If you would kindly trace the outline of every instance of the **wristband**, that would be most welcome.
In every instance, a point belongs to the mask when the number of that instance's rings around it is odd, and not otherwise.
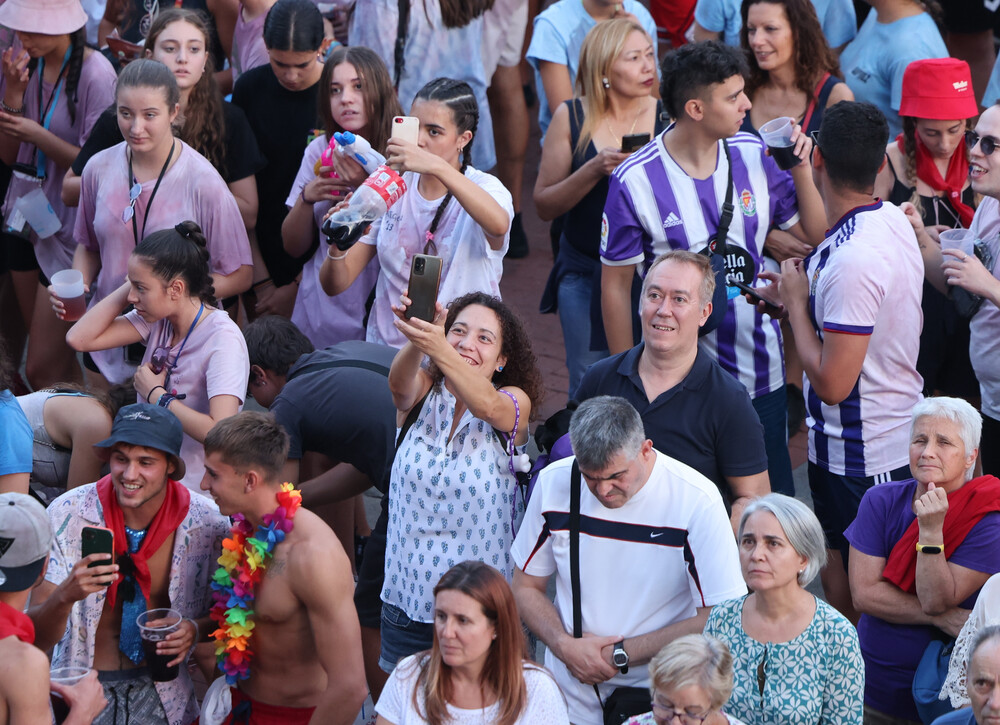
[[[147,403],[151,404],[151,397],[153,392],[158,388],[160,388],[167,392],[164,386],[160,385],[156,385],[151,389],[147,395],[146,399]]]
[[[175,400],[182,400],[186,398],[186,394],[177,395],[167,392],[166,392],[159,397],[157,404],[158,407],[168,408],[169,404]]]
[[[17,108],[12,107],[8,105],[2,100],[0,100],[0,109],[10,114],[15,115],[19,115],[23,114],[24,110],[24,106]]]
[[[201,640],[200,629],[197,623],[194,619],[190,618],[185,618],[185,621],[189,622],[194,626],[195,630],[195,636],[193,642],[194,644],[198,644]]]
[[[349,252],[344,252],[341,256],[332,256],[330,253],[332,246],[328,251],[327,256],[330,260],[339,261],[345,259]]]
[[[306,199],[304,195],[304,191],[305,187],[304,185],[300,191],[300,197],[303,203],[307,204],[308,205],[312,205],[316,203],[317,202],[312,202]]]

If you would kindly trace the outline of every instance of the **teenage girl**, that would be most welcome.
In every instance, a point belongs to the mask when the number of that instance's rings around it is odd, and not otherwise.
[[[503,256],[506,251],[513,212],[511,195],[496,178],[468,165],[480,113],[471,88],[464,82],[439,77],[418,91],[410,113],[419,119],[419,144],[393,139],[387,143],[387,162],[401,169],[408,190],[372,231],[345,253],[329,246],[320,271],[320,283],[329,295],[345,292],[376,254],[381,267],[367,329],[367,341],[401,347],[408,341],[393,324],[394,316],[391,305],[407,290],[411,260],[415,253],[435,254],[443,259],[438,299],[443,304],[467,292],[481,291],[498,296]]]
[[[112,102],[115,74],[108,60],[86,45],[86,14],[79,2],[64,3],[51,0],[11,0],[0,7],[0,25],[16,30],[22,49],[7,48],[2,57],[4,87],[0,112],[0,159],[14,170],[3,208],[4,224],[0,239],[0,251],[11,274],[25,330],[30,332],[26,372],[29,382],[37,389],[58,380],[81,380],[80,370],[64,339],[68,326],[56,319],[45,302],[48,276],[72,266],[75,209],[67,209],[60,201],[61,179],[86,139],[97,117]],[[40,187],[61,227],[53,234],[41,239],[14,208],[20,199]]]
[[[241,410],[249,376],[249,360],[242,332],[229,316],[217,308],[205,236],[195,222],[187,221],[149,235],[129,255],[127,280],[85,314],[69,331],[67,341],[78,351],[116,349],[139,341],[147,346],[134,380],[137,401],[166,407],[180,420],[185,434],[180,453],[187,470],[182,482],[197,492],[204,473],[202,444],[207,433],[217,422]],[[120,311],[130,304],[135,308],[123,316]]]
[[[208,242],[215,293],[224,298],[244,291],[251,285],[252,260],[246,231],[235,199],[212,164],[182,140],[174,138],[171,126],[179,112],[180,93],[174,74],[159,61],[142,59],[129,63],[119,76],[116,94],[118,124],[126,141],[96,154],[86,165],[81,181],[81,212],[77,218],[75,237],[78,244],[73,266],[83,272],[84,282],[95,286],[91,307],[120,287],[126,275],[130,251],[151,232],[173,228],[178,222],[191,218],[205,231]],[[95,348],[103,351],[84,359],[89,369],[100,372],[109,382],[121,382],[132,374],[140,352]]]
[[[254,299],[245,300],[249,314],[280,314],[288,318],[292,312],[304,259],[298,259],[285,252],[282,243],[282,224],[288,211],[285,201],[294,182],[307,144],[311,141],[316,122],[318,97],[325,51],[332,40],[324,37],[323,18],[312,0],[278,0],[266,15],[263,32],[269,63],[244,72],[234,87],[233,103],[244,110],[267,164],[256,176],[259,204],[257,217],[254,268]]]
[[[266,163],[257,146],[251,129],[242,111],[234,105],[224,102],[215,80],[212,57],[209,51],[210,29],[202,14],[187,9],[169,9],[159,13],[150,28],[145,45],[145,55],[164,64],[174,73],[180,93],[179,112],[175,122],[176,135],[210,161],[226,182],[236,200],[248,231],[256,222],[258,202],[254,176]],[[64,180],[62,196],[65,203],[74,206],[79,203],[80,177],[86,164],[95,154],[124,140],[117,121],[116,108],[112,105],[99,119]]]
[[[318,349],[349,339],[365,339],[364,317],[365,306],[378,274],[378,261],[371,260],[346,292],[332,298],[320,288],[319,275],[326,252],[326,244],[317,244],[319,226],[330,207],[359,186],[368,175],[361,165],[346,155],[333,154],[333,167],[320,167],[321,157],[335,132],[351,131],[367,140],[375,150],[385,154],[393,117],[402,114],[385,65],[374,52],[364,47],[338,47],[326,62],[320,82],[319,106],[325,132],[307,147],[297,176],[286,201],[290,210],[282,226],[284,249],[293,256],[300,257],[314,248],[315,252],[304,268],[291,319]]]

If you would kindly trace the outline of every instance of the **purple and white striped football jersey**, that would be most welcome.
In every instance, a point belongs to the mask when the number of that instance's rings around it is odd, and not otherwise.
[[[846,399],[837,405],[825,405],[811,388],[808,378],[803,376],[809,429],[808,456],[813,463],[835,474],[853,476],[875,476],[908,464],[911,410],[920,399],[923,381],[915,369],[922,323],[921,301],[924,272],[922,259],[913,230],[903,213],[894,205],[878,201],[873,204],[857,208],[845,215],[804,262],[809,284],[809,313],[820,339],[828,332],[871,336],[858,381]]]
[[[718,227],[728,179],[728,163],[720,140],[716,171],[705,180],[691,178],[664,148],[662,135],[623,162],[611,176],[602,229],[601,257],[604,265],[637,265],[642,275],[655,257],[673,249],[703,250]],[[730,257],[726,265],[751,286],[757,286],[757,276],[763,268],[763,245],[772,224],[786,230],[799,221],[795,190],[791,174],[778,168],[757,136],[745,132],[728,139],[733,168],[733,202],[735,209],[727,238]],[[744,383],[752,398],[772,392],[784,385],[784,367],[779,324],[738,297],[730,300],[726,316],[718,329],[702,338],[701,343],[725,370]]]

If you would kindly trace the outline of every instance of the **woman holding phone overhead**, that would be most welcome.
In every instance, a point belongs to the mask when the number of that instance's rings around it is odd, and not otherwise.
[[[480,111],[471,88],[464,82],[440,77],[424,86],[417,94],[410,113],[420,121],[417,145],[392,137],[387,146],[387,162],[401,170],[408,191],[359,242],[344,252],[330,245],[320,271],[320,282],[326,294],[337,295],[349,287],[376,254],[381,267],[367,329],[367,341],[402,347],[407,339],[394,325],[395,317],[391,305],[407,288],[412,256],[421,252],[443,258],[439,299],[445,303],[464,293],[477,290],[497,295],[513,212],[511,194],[496,178],[468,165]]]
[[[598,23],[588,34],[581,50],[577,84],[578,97],[558,106],[546,135],[533,198],[540,216],[546,221],[567,214],[558,254],[542,298],[542,312],[558,311],[563,331],[570,379],[569,392],[572,399],[587,367],[608,354],[600,308],[600,257],[601,219],[608,188],[608,177],[627,157],[625,138],[644,133],[646,141],[663,130],[660,102],[651,96],[656,83],[656,60],[653,41],[633,19],[621,18]]]
[[[180,94],[174,74],[161,62],[143,59],[128,64],[119,76],[116,94],[118,122],[126,141],[96,154],[83,170],[81,194],[81,212],[77,218],[75,235],[78,245],[73,265],[83,273],[84,282],[95,288],[90,308],[119,288],[126,277],[130,252],[152,232],[172,228],[186,218],[195,221],[205,232],[215,293],[223,299],[249,288],[252,275],[250,246],[237,203],[220,175],[208,161],[185,142],[174,137],[171,125],[177,115]],[[121,382],[132,374],[141,354],[127,360],[124,348],[99,348],[84,363],[111,382]]]

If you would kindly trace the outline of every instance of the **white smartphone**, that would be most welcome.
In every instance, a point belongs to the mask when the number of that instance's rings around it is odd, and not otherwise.
[[[397,116],[393,118],[391,130],[391,138],[403,140],[415,145],[418,143],[419,129],[419,119],[411,116]]]

